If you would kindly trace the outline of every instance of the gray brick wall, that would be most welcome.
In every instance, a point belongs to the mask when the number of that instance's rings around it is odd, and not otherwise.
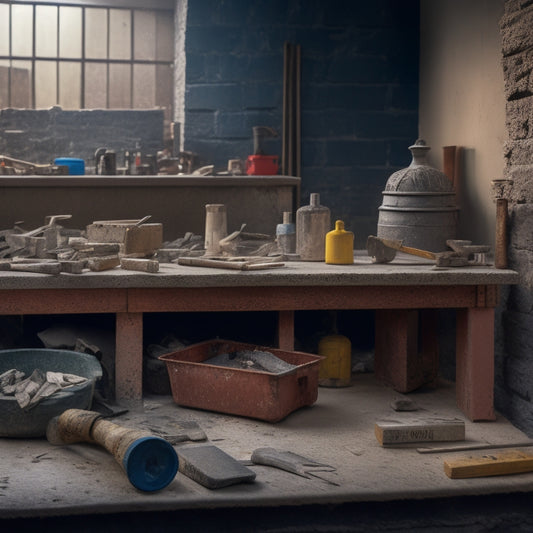
[[[347,228],[356,233],[356,246],[363,247],[368,234],[376,232],[378,209],[382,201],[381,193],[390,174],[411,162],[408,147],[417,138],[418,120],[418,69],[419,21],[417,1],[377,0],[373,2],[358,2],[343,0],[197,0],[188,3],[186,38],[185,149],[197,152],[204,164],[214,164],[218,170],[225,169],[229,158],[244,158],[253,153],[252,127],[256,125],[272,126],[282,135],[283,47],[285,41],[302,45],[302,204],[308,204],[310,192],[320,192],[322,204],[331,208],[333,218],[343,218]],[[281,156],[281,138],[271,141],[267,148],[270,153]]]
[[[143,153],[155,153],[163,148],[163,110],[62,110],[59,106],[48,109],[39,110],[25,109],[0,109],[0,154],[40,164],[52,163],[56,157],[73,157],[85,159],[86,166],[94,166],[94,153],[100,146],[117,151],[117,164],[122,165],[122,154],[124,150],[133,150],[138,142]]]
[[[519,427],[533,437],[533,339],[531,335],[533,328],[533,235],[531,222],[533,218],[533,64],[532,44],[533,4],[517,0],[507,0],[501,26],[505,91],[507,102],[507,123],[509,138],[506,148],[506,177],[513,180],[510,196],[509,266],[521,274],[520,284],[509,288],[504,294],[504,304],[502,314],[502,327],[497,336],[496,401],[497,408],[505,414]]]

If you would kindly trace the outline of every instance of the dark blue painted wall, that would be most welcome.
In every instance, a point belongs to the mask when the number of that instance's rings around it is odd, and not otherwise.
[[[354,0],[193,0],[188,2],[186,40],[185,149],[197,152],[205,164],[214,164],[217,170],[225,169],[229,158],[245,158],[253,152],[252,127],[256,125],[272,126],[282,134],[283,46],[285,41],[302,45],[302,204],[308,204],[309,192],[320,192],[322,204],[331,208],[333,218],[341,218],[356,235],[356,243],[361,246],[369,233],[375,233],[382,191],[389,174],[411,162],[407,147],[416,140],[418,129],[418,81],[419,25],[418,0],[377,0],[370,2]],[[281,143],[280,139],[269,143],[269,153],[281,154]]]

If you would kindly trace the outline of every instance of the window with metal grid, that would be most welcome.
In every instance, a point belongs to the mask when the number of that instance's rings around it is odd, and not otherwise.
[[[172,9],[157,8],[125,7],[122,2],[82,5],[54,2],[0,1],[0,108],[47,108],[58,105],[65,109],[138,109],[160,107],[165,108],[167,120],[172,117],[173,90],[174,14]]]

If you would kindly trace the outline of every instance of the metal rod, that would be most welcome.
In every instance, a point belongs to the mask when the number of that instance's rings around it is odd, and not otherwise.
[[[289,121],[288,112],[288,82],[289,72],[288,67],[289,43],[285,42],[283,51],[284,55],[283,76],[283,108],[282,115],[283,113],[282,136],[282,175],[288,175],[288,119]]]
[[[301,94],[300,96],[301,88],[301,46],[297,44],[296,49],[295,94],[295,170],[295,176],[301,177]]]
[[[462,451],[505,448],[524,447],[528,447],[533,446],[533,439],[528,441],[511,443],[493,444],[479,444],[465,445],[446,447],[422,448],[417,448],[417,452],[422,454],[437,453],[442,453]]]

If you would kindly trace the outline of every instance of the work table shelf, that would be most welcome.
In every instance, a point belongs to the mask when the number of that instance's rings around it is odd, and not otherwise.
[[[56,276],[31,273],[0,271],[0,315],[113,313],[116,317],[115,389],[117,400],[142,400],[143,313],[163,312],[274,311],[278,313],[278,347],[293,351],[295,312],[301,310],[375,309],[375,361],[376,377],[401,392],[408,392],[435,377],[437,356],[435,310],[447,308],[457,309],[456,346],[457,373],[456,386],[458,405],[471,420],[493,420],[494,349],[494,310],[498,303],[499,286],[518,283],[518,274],[511,270],[499,270],[489,266],[437,268],[430,262],[399,254],[391,264],[374,264],[363,252],[356,252],[354,265],[328,265],[322,262],[288,262],[282,267],[256,271],[240,271],[162,264],[158,273],[150,274],[117,269],[101,272],[87,272],[80,275],[62,273]],[[422,333],[418,342],[418,327]]]

